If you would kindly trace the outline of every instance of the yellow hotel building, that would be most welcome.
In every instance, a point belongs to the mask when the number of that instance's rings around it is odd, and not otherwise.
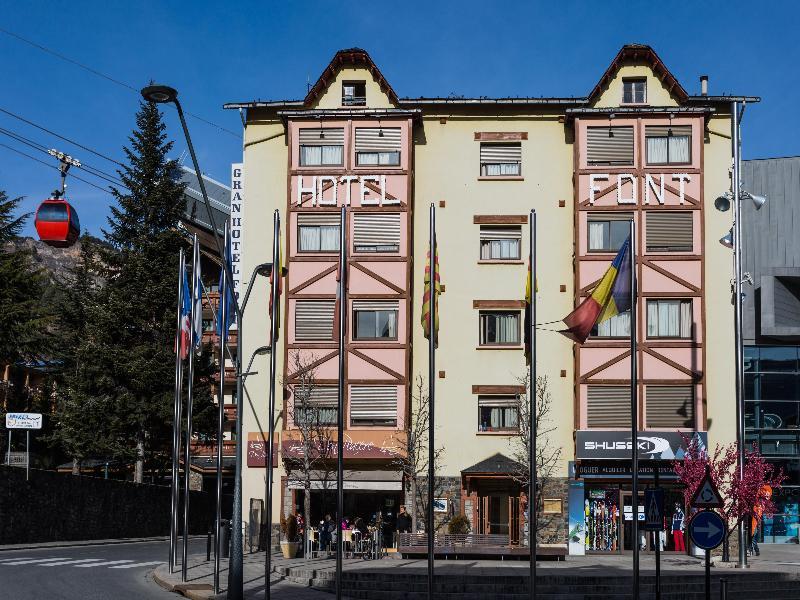
[[[418,377],[427,387],[428,347],[419,324],[431,202],[436,207],[438,248],[442,283],[436,389],[436,446],[444,449],[437,470],[437,514],[442,524],[458,513],[468,517],[473,533],[507,535],[510,547],[526,543],[526,498],[518,476],[520,394],[524,402],[526,369],[522,332],[530,209],[536,209],[538,224],[538,374],[546,379],[549,410],[540,441],[553,465],[544,476],[541,542],[574,554],[630,550],[631,498],[629,384],[629,315],[622,314],[599,326],[582,346],[559,334],[560,320],[589,294],[625,239],[631,218],[637,226],[639,417],[642,488],[658,470],[670,504],[681,499],[670,465],[683,452],[684,436],[697,436],[711,444],[735,440],[733,313],[730,298],[731,252],[716,242],[731,226],[730,214],[714,211],[713,200],[731,187],[730,96],[691,95],[649,46],[625,45],[583,98],[400,98],[364,50],[340,50],[302,100],[231,103],[226,108],[244,110],[245,124],[241,213],[239,271],[244,282],[257,265],[271,260],[273,212],[281,211],[281,246],[287,272],[281,299],[281,335],[276,348],[278,371],[273,519],[303,509],[305,493],[310,493],[313,523],[335,510],[335,454],[305,478],[291,472],[304,453],[295,405],[300,389],[314,379],[305,400],[329,429],[336,424],[337,346],[336,294],[340,206],[347,206],[348,288],[345,395],[345,517],[392,521],[401,503],[413,507],[411,481],[401,470],[409,430],[414,430]],[[244,518],[252,540],[263,519],[268,358],[259,357],[247,382],[243,424],[246,466],[243,477]],[[262,284],[254,290],[246,313],[243,358],[268,341],[268,289]],[[658,535],[640,542],[652,549]]]

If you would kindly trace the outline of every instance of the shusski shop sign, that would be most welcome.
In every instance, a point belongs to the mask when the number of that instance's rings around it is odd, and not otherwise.
[[[632,440],[630,435],[623,431],[580,430],[576,432],[576,459],[610,459],[627,460],[631,458]],[[697,439],[702,447],[707,446],[707,432],[697,432],[690,434],[672,431],[646,431],[638,433],[638,455],[640,459],[665,460],[682,459],[685,453],[688,440]]]
[[[387,175],[362,175],[298,175],[295,182],[296,192],[295,202],[299,206],[335,206],[356,204],[360,206],[399,206],[401,203],[399,199],[387,191]]]

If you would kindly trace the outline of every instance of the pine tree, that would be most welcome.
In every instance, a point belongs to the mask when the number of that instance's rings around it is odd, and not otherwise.
[[[21,198],[10,198],[0,189],[0,308],[0,365],[13,365],[21,361],[41,359],[46,355],[51,338],[48,334],[50,319],[48,307],[42,300],[46,284],[43,272],[33,264],[31,251],[13,248],[19,237],[20,232],[29,215],[15,216]]]
[[[161,114],[155,104],[142,102],[136,117],[137,127],[130,138],[130,147],[124,148],[128,164],[118,172],[128,192],[113,190],[118,206],[112,207],[108,230],[103,231],[107,245],[98,249],[98,256],[105,285],[99,297],[98,310],[92,325],[95,335],[97,364],[102,366],[96,392],[113,399],[113,407],[108,416],[108,425],[115,435],[111,450],[118,457],[136,460],[135,481],[142,482],[146,457],[170,451],[174,379],[175,289],[177,280],[178,250],[184,243],[177,228],[185,202],[177,163],[167,156],[172,147],[166,136]]]

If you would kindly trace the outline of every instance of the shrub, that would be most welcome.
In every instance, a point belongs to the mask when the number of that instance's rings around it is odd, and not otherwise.
[[[448,524],[448,534],[468,534],[471,528],[469,519],[464,514],[460,514],[453,517]]]

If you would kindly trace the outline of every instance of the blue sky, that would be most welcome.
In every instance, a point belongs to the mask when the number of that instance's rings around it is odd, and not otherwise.
[[[795,105],[800,92],[800,51],[795,41],[800,12],[796,2],[772,2],[759,8],[754,2],[490,2],[474,0],[427,2],[244,2],[90,1],[5,2],[0,13],[0,26],[136,88],[155,80],[178,88],[185,109],[236,133],[232,135],[190,117],[189,125],[203,171],[227,183],[231,163],[241,158],[239,114],[221,109],[225,101],[302,98],[307,80],[314,81],[338,48],[365,47],[400,96],[464,94],[468,96],[587,95],[623,43],[650,43],[690,94],[699,92],[698,75],[710,75],[710,92],[760,95],[763,103],[747,108],[743,130],[744,158],[800,155],[800,114]],[[0,107],[18,114],[112,158],[120,159],[134,122],[139,95],[0,32]],[[29,212],[58,185],[58,172],[0,147],[0,187],[13,196],[24,196],[23,210]],[[104,226],[111,195],[73,179],[68,194],[80,213],[82,225],[95,235]],[[0,113],[0,125],[46,146],[68,151],[92,166],[114,173],[115,165]],[[176,159],[186,150],[174,112],[166,111]],[[55,163],[46,156],[0,134],[0,142]],[[103,183],[76,170],[77,175]]]

